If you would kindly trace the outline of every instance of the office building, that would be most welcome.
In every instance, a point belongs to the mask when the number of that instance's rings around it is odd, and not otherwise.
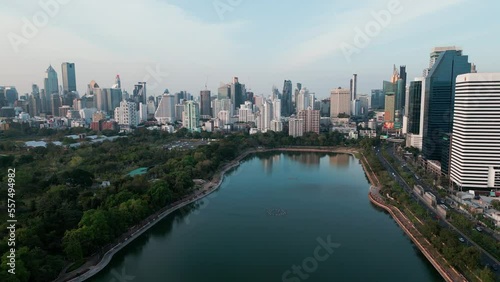
[[[241,105],[239,111],[239,122],[243,123],[254,122],[255,122],[255,117],[253,113],[253,106],[251,102],[246,101],[245,104]]]
[[[281,101],[281,115],[285,117],[289,117],[292,114],[293,110],[293,99],[292,95],[293,87],[292,82],[289,80],[285,80],[284,83],[282,96]]]
[[[62,70],[63,91],[63,93],[76,92],[77,90],[76,85],[76,81],[75,64],[73,63],[64,62],[61,66]]]
[[[471,73],[457,76],[454,103],[454,116],[451,147],[450,177],[455,187],[461,190],[490,189],[500,189],[500,73]]]
[[[350,115],[351,109],[351,101],[350,99],[351,95],[351,91],[348,89],[343,89],[339,87],[338,89],[335,89],[331,91],[330,102],[331,104],[330,108],[331,114],[331,118],[336,118],[340,115],[342,114],[346,115]]]
[[[50,106],[51,104],[51,109],[52,115],[57,116],[58,116],[59,112],[59,107],[61,107],[61,99],[59,94],[55,93],[54,92],[51,96],[51,101]]]
[[[51,95],[55,93],[55,94],[59,94],[59,90],[57,73],[53,68],[50,64],[49,68],[48,68],[45,73],[44,85],[45,99],[46,109],[46,113],[50,113],[54,114],[57,110],[58,108],[57,107],[55,112],[52,107],[52,102]]]
[[[371,91],[371,108],[374,110],[385,109],[385,98],[384,94],[383,89],[375,89]]]
[[[220,111],[228,111],[231,116],[233,116],[233,107],[231,99],[217,99],[212,102],[214,103],[213,112],[214,116],[217,116]]]
[[[200,91],[200,115],[203,116],[208,117],[212,116],[211,109],[211,92],[208,90],[202,90],[204,91]]]
[[[224,99],[231,99],[231,85],[229,84],[222,84],[218,89],[218,94],[217,98],[221,100]],[[216,114],[218,113],[213,113]]]
[[[353,74],[353,77],[350,82],[350,88],[351,96],[350,100],[352,101],[357,99],[357,74]]]
[[[455,83],[458,75],[469,73],[471,69],[471,65],[468,61],[468,56],[464,56],[461,50],[448,50],[440,53],[435,61],[426,79],[425,86],[424,120],[423,137],[423,145],[422,152],[426,160],[440,161],[442,168],[448,168],[449,159],[445,157],[450,153],[443,154],[443,145],[445,134],[451,133],[453,124],[453,106],[455,94]],[[434,52],[431,56],[431,61],[433,61]]]
[[[137,82],[139,83],[134,86],[133,94],[133,98],[136,103],[142,103],[146,104],[147,100],[147,95],[146,82]]]
[[[234,77],[233,79],[233,83],[231,85],[231,90],[230,92],[231,96],[230,98],[232,102],[233,107],[235,107],[237,107],[245,102],[245,98],[246,92],[245,85],[240,83],[238,77]],[[236,109],[237,108],[233,108],[233,113]]]
[[[175,106],[176,108],[175,99],[175,95],[169,94],[163,94],[157,109],[156,108],[155,116],[156,120],[161,124],[172,123],[174,123],[176,119],[175,114]]]

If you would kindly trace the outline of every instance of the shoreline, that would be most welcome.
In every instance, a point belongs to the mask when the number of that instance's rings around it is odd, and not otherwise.
[[[151,216],[151,220],[133,233],[123,241],[115,245],[105,253],[95,265],[89,266],[79,271],[80,268],[76,269],[69,273],[64,273],[54,280],[54,282],[79,282],[89,279],[104,269],[110,262],[115,254],[144,233],[167,216],[181,208],[198,201],[210,195],[217,190],[223,182],[226,173],[230,170],[240,165],[242,160],[251,154],[271,152],[308,152],[327,153],[348,154],[356,158],[355,153],[358,153],[357,149],[343,147],[339,148],[335,147],[281,147],[269,149],[256,149],[244,152],[221,169],[221,171],[216,173],[211,181],[204,184],[204,187],[196,192],[186,200],[166,210],[155,216]],[[77,272],[76,274],[68,275],[73,272]],[[89,259],[82,267],[90,261]]]
[[[401,212],[398,208],[385,203],[379,194],[379,190],[380,182],[374,172],[373,174],[370,164],[363,154],[363,160],[361,160],[363,168],[370,181],[371,185],[368,197],[371,203],[387,212],[395,220],[398,225],[412,241],[412,242],[432,265],[445,281],[452,282],[467,281],[463,275],[451,266],[447,267],[438,262],[431,253],[430,250],[434,250],[432,246],[426,238],[424,243],[429,243],[429,250],[428,250],[423,245],[414,235],[409,229],[410,228],[414,229],[417,234],[421,236],[420,232],[415,227],[402,211]],[[409,226],[406,226],[403,222],[403,220],[408,222]],[[368,171],[366,165],[370,166],[370,171]],[[443,260],[444,259],[440,253],[436,251]],[[378,183],[376,183],[372,177],[376,179]],[[400,218],[396,214],[396,212],[400,214]],[[452,273],[450,273],[445,269],[449,269]],[[396,210],[395,212],[392,208]]]

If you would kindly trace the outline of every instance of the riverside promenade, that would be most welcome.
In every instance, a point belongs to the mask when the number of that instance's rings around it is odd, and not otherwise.
[[[250,150],[245,152],[232,161],[221,168],[215,175],[210,182],[205,183],[202,188],[190,195],[164,208],[158,212],[150,216],[138,226],[132,228],[118,239],[115,243],[106,247],[106,252],[102,257],[97,255],[90,257],[86,263],[77,269],[70,272],[61,274],[54,282],[61,282],[66,281],[75,282],[84,281],[95,275],[108,265],[114,255],[138,237],[148,230],[158,222],[173,212],[185,206],[195,202],[213,193],[221,184],[227,171],[239,166],[241,160],[254,153],[266,150]]]
[[[380,184],[379,180],[372,170],[370,165],[363,155],[363,166],[367,175],[372,185],[370,188],[369,197],[370,201],[375,205],[387,211],[401,228],[418,248],[444,279],[448,282],[463,282],[469,281],[446,261],[446,260],[422,234],[418,230],[415,226],[406,216],[406,215],[393,205],[387,204],[385,199],[379,194]]]

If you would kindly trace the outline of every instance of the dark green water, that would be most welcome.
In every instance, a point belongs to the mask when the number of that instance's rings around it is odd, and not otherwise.
[[[173,213],[118,253],[104,270],[90,280],[111,282],[134,281],[171,281],[175,282],[222,281],[286,281],[294,282],[303,281],[442,281],[441,277],[420,253],[389,215],[373,206],[368,199],[369,183],[358,160],[349,155],[321,154],[314,153],[286,154],[277,153],[254,156],[246,160],[241,166],[229,173],[218,191],[195,204]],[[280,213],[285,211],[286,215],[275,216],[269,214]]]

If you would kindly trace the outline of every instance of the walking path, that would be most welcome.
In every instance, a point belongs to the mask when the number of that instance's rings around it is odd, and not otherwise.
[[[387,204],[383,197],[380,194],[380,183],[378,179],[371,169],[371,167],[364,156],[363,157],[364,162],[369,166],[370,170],[366,170],[365,163],[363,165],[372,185],[370,188],[369,198],[372,203],[388,212],[424,255],[440,274],[447,282],[458,282],[467,281],[467,279],[451,266],[425,237],[421,234],[410,220],[397,207]]]
[[[244,153],[230,163],[224,166],[214,177],[211,181],[204,184],[201,189],[198,190],[193,194],[170,205],[144,220],[141,226],[133,228],[123,235],[120,238],[114,246],[108,248],[107,252],[106,252],[99,261],[98,255],[93,256],[88,262],[79,268],[71,272],[60,275],[55,281],[57,282],[67,281],[74,282],[83,281],[93,276],[103,269],[111,260],[113,255],[149,229],[156,223],[171,213],[183,207],[199,200],[211,194],[219,187],[223,180],[226,172],[240,164],[240,161],[250,154],[257,152],[255,149]]]

